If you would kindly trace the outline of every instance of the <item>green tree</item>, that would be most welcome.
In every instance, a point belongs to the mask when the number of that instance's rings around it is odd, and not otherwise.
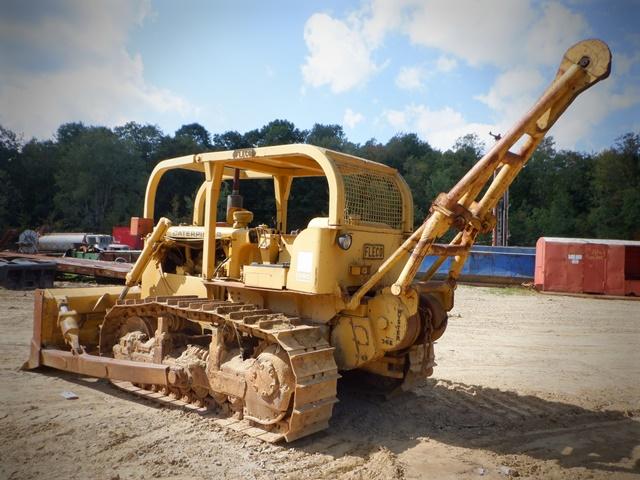
[[[275,225],[275,217],[276,213],[274,195],[274,188],[272,180],[253,180],[249,182],[243,182],[243,188],[242,193],[246,207],[253,209],[255,223],[263,223],[271,226]],[[298,129],[293,123],[286,120],[277,119],[265,125],[259,129],[252,130],[244,134],[244,138],[251,147],[256,147],[300,143],[304,142],[307,133]]]
[[[384,148],[370,153],[379,153],[380,155],[371,159],[390,166],[397,169],[403,176],[407,169],[411,167],[414,162],[429,155],[433,150],[427,142],[423,141],[415,134],[410,134],[400,134],[393,137],[388,141]]]
[[[372,139],[359,146],[350,142],[340,126],[316,124],[307,132],[284,120],[274,120],[260,128],[244,133],[229,131],[212,135],[198,123],[184,125],[172,135],[165,135],[157,126],[130,122],[110,130],[103,127],[88,127],[78,122],[61,124],[53,141],[23,141],[11,131],[0,128],[0,226],[37,227],[45,223],[60,229],[109,230],[114,223],[126,223],[132,214],[141,214],[144,188],[151,170],[159,160],[213,150],[223,150],[305,142],[361,156],[396,168],[408,182],[414,198],[416,223],[423,221],[436,194],[451,188],[481,156],[484,147],[475,135],[461,137],[451,150],[440,152],[414,134],[399,134],[384,144]],[[571,151],[556,151],[552,138],[545,138],[510,189],[511,244],[532,245],[540,235],[623,238],[640,238],[640,135],[629,133],[619,138],[613,147],[592,155]],[[175,221],[190,221],[195,193],[205,178],[199,172],[169,172],[161,181],[156,204],[156,216],[168,215]],[[291,189],[289,229],[303,228],[313,216],[327,214],[328,190],[325,177],[296,179]],[[243,181],[244,204],[255,212],[255,223],[273,224],[275,215],[272,180]],[[228,184],[223,193],[231,190]]]
[[[175,222],[189,222],[191,219],[193,202],[198,189],[204,180],[204,176],[197,172],[181,170],[169,171],[163,176],[158,188],[155,209],[155,217],[167,216]],[[181,156],[204,152],[212,150],[209,133],[199,124],[184,125],[172,136],[164,136],[158,147],[158,159],[163,160]]]
[[[69,143],[76,139],[79,136],[86,132],[87,128],[82,122],[68,122],[70,123],[63,124],[59,127],[55,135],[58,143],[62,144]]]
[[[14,182],[20,193],[20,205],[15,207],[19,225],[29,228],[35,228],[44,225],[52,225],[55,216],[54,199],[57,189],[54,179],[59,167],[57,160],[58,147],[53,141],[38,141],[33,139],[23,146],[18,163],[21,171],[27,173],[14,178]]]
[[[162,158],[159,158],[160,153],[160,147],[164,138],[163,132],[155,125],[148,124],[142,125],[135,122],[129,122],[122,126],[115,127],[114,132],[120,140],[126,143],[131,150],[132,154],[140,158],[144,163],[146,167],[146,171],[150,173],[154,166]]]
[[[343,130],[342,126],[336,124],[330,125],[325,125],[316,123],[308,133],[307,133],[305,141],[306,143],[333,150],[348,153],[353,153],[357,146],[348,140]]]
[[[245,136],[236,131],[228,131],[221,134],[213,134],[213,150],[225,151],[226,150],[232,150],[244,148],[250,148],[252,145]]]
[[[176,139],[183,137],[191,140],[197,147],[198,152],[191,152],[194,153],[198,153],[212,149],[210,133],[201,125],[197,123],[193,123],[184,125],[177,130],[175,134]]]
[[[379,142],[374,138],[371,138],[363,144],[358,146],[355,155],[360,156],[360,157],[381,163],[380,159],[384,156],[385,145],[384,145]]]
[[[598,154],[595,159],[593,179],[594,207],[589,217],[594,232],[600,237],[636,239],[640,239],[640,135],[629,133],[619,138],[615,146]]]
[[[436,170],[433,176],[432,183],[435,191],[442,192],[450,190],[473,166],[483,155],[485,146],[475,134],[469,134],[458,139],[455,143],[453,149],[447,150],[441,156],[435,166]]]
[[[510,189],[510,221],[511,243],[521,245],[534,245],[539,236],[591,237],[595,234],[589,229],[588,218],[589,212],[592,207],[592,197],[591,186],[593,170],[593,159],[590,155],[564,150],[559,152],[555,150],[553,139],[548,136],[541,144]]]
[[[132,211],[140,211],[143,196],[144,162],[130,151],[124,143],[109,129],[102,127],[85,127],[82,131],[76,132],[70,136],[60,136],[58,155],[58,167],[55,177],[57,191],[54,198],[54,203],[58,226],[63,229],[79,229],[106,232],[115,224],[127,224]]]
[[[299,143],[303,143],[307,132],[297,129],[293,123],[286,120],[277,119],[271,122],[259,129],[253,130],[245,133],[245,137],[251,146],[257,147]]]
[[[22,196],[20,191],[15,184],[15,179],[25,174],[20,171],[20,141],[15,133],[1,126],[0,127],[0,184],[2,187],[0,190],[0,235],[8,226],[18,226],[18,222],[16,214],[17,210],[22,207]]]

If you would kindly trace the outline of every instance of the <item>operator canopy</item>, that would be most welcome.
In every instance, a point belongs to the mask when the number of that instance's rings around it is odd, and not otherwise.
[[[222,180],[233,179],[235,170],[239,170],[239,180],[262,179],[273,179],[276,183],[276,192],[280,191],[283,195],[282,201],[286,203],[293,178],[310,177],[326,177],[329,188],[329,209],[328,226],[371,224],[411,233],[413,226],[413,207],[411,193],[406,183],[394,168],[357,157],[306,144],[293,144],[281,146],[253,148],[190,155],[162,161],[153,170],[147,187],[144,216],[153,219],[156,190],[163,174],[172,169],[183,169],[206,173],[206,165],[224,164]]]

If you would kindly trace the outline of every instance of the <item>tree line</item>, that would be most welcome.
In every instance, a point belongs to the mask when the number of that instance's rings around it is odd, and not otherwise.
[[[424,220],[431,202],[438,193],[450,189],[481,156],[486,146],[475,136],[469,134],[459,139],[451,149],[439,151],[412,133],[398,134],[384,144],[372,139],[362,144],[349,141],[341,126],[317,124],[305,131],[287,120],[275,120],[260,128],[242,133],[234,131],[211,134],[201,124],[185,124],[172,135],[163,133],[157,126],[132,122],[113,128],[72,123],[61,125],[52,140],[23,140],[13,132],[0,126],[0,234],[7,228],[36,228],[44,226],[53,231],[74,231],[110,232],[113,225],[127,225],[131,216],[141,216],[146,182],[151,171],[160,160],[200,152],[296,143],[308,143],[359,156],[392,166],[400,171],[413,192],[416,226]],[[510,192],[510,245],[534,245],[539,236],[558,236],[600,238],[640,239],[640,134],[628,133],[619,138],[612,147],[596,153],[557,150],[551,137],[545,139],[512,186]],[[169,172],[161,182],[156,203],[156,216],[164,215],[176,222],[190,222],[195,193],[203,178],[195,172]],[[311,217],[326,214],[328,191],[325,180],[311,178],[294,181],[290,198],[289,228],[302,228]],[[275,210],[272,182],[256,181],[242,191],[247,206],[251,206],[257,223],[273,224]],[[230,193],[230,186],[225,184],[224,193]]]

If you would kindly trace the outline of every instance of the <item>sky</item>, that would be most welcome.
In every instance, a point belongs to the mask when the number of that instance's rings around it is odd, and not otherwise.
[[[584,38],[600,38],[609,44],[614,57],[611,77],[582,94],[552,129],[557,147],[592,152],[611,146],[621,134],[640,131],[640,0],[573,0],[551,1],[513,0],[343,0],[317,1],[79,0],[0,0],[0,124],[27,138],[49,139],[62,123],[75,121],[111,127],[133,121],[157,125],[170,135],[182,125],[198,121],[214,134],[234,129],[242,133],[277,119],[287,119],[303,130],[317,123],[342,125],[349,140],[362,143],[372,138],[384,143],[396,133],[416,133],[435,148],[448,149],[463,135],[475,132],[484,143],[492,143],[489,132],[502,133],[529,108],[553,78],[565,50]]]

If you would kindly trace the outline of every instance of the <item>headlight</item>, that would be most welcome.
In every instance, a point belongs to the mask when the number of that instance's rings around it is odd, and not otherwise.
[[[342,234],[337,237],[337,243],[340,248],[344,250],[348,250],[351,247],[352,243],[352,238],[351,234],[345,233],[347,234]]]

